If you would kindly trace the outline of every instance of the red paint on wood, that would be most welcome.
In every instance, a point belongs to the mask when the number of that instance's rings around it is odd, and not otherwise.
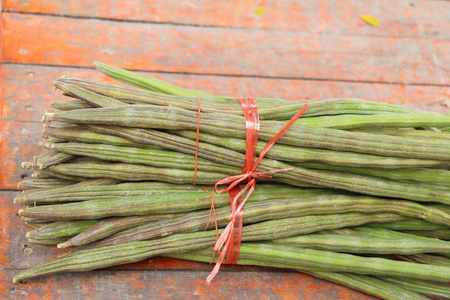
[[[208,275],[207,271],[187,271],[169,272],[161,271],[157,272],[149,271],[105,271],[87,272],[83,274],[58,274],[32,280],[26,284],[12,284],[11,278],[18,271],[0,271],[0,298],[5,299],[17,298],[36,299],[104,299],[167,299],[304,299],[358,299],[367,300],[376,298],[306,275],[298,273],[267,272],[221,272],[221,280],[207,285],[203,278]]]
[[[320,32],[338,34],[382,36],[405,37],[416,36],[441,39],[448,38],[449,32],[445,30],[450,27],[450,18],[448,13],[450,5],[447,1],[402,1],[378,0],[375,6],[372,0],[348,1],[344,4],[325,0],[306,0],[300,1],[290,0],[278,1],[274,0],[256,1],[247,0],[235,1],[212,1],[192,0],[187,2],[175,0],[155,1],[138,0],[130,1],[121,1],[120,6],[105,0],[69,1],[61,0],[4,0],[4,10],[12,11],[71,16],[168,23],[215,26]],[[381,21],[381,27],[374,28],[364,23],[359,17],[364,14],[377,16]],[[258,15],[255,11],[260,7],[265,7],[264,14]]]
[[[152,71],[186,72],[204,74],[223,74],[243,76],[260,76],[382,82],[392,82],[412,84],[450,84],[450,77],[445,66],[450,65],[450,43],[441,40],[412,38],[396,39],[381,37],[327,35],[303,32],[272,32],[261,30],[249,30],[177,26],[78,19],[9,13],[3,13],[4,25],[2,36],[4,40],[4,61],[26,63],[77,66],[91,66],[93,59],[118,64],[123,67]]]
[[[15,189],[19,181],[29,176],[32,172],[21,168],[21,163],[24,161],[32,161],[32,156],[41,152],[41,151],[37,144],[39,142],[42,130],[42,125],[38,123],[14,122],[0,121],[2,138],[0,146],[0,164],[1,168],[0,183],[0,189]]]

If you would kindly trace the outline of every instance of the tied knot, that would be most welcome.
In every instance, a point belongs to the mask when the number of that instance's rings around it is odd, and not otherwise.
[[[215,184],[214,189],[216,192],[220,194],[228,192],[236,186],[240,184],[245,182],[250,183],[255,182],[257,178],[272,178],[272,176],[268,174],[284,171],[289,169],[281,169],[283,170],[278,170],[267,172],[256,172],[251,170],[244,173],[232,176],[226,178],[221,180]],[[225,184],[229,184],[227,188],[221,189],[217,188],[221,185],[227,185]],[[291,169],[293,168],[288,168]]]
[[[249,197],[253,190],[256,184],[256,178],[262,178],[269,179],[273,177],[271,174],[288,171],[294,168],[286,168],[282,169],[278,169],[264,172],[258,172],[251,170],[244,173],[228,177],[221,180],[216,183],[214,187],[215,192],[221,194],[229,192],[235,188],[242,183],[247,183],[245,187],[236,194],[233,198],[231,205],[237,201],[247,190],[249,190],[243,202]],[[228,185],[225,189],[219,189],[219,185]],[[255,164],[255,168],[258,166]],[[241,204],[243,207],[243,203]]]

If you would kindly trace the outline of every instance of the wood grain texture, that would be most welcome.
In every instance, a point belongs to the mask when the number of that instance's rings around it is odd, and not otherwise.
[[[16,189],[18,182],[30,176],[33,172],[21,168],[21,163],[24,161],[32,161],[32,156],[41,152],[41,150],[37,144],[39,142],[42,131],[42,125],[39,123],[0,121],[0,127],[2,138],[0,142],[0,164],[1,168],[0,173],[0,189]]]
[[[252,28],[279,30],[306,31],[339,34],[403,37],[411,37],[415,36],[440,39],[448,39],[450,32],[445,29],[450,27],[450,3],[446,1],[417,1],[413,0],[403,1],[380,0],[340,1],[318,0],[288,0],[278,1],[274,0],[256,1],[247,0],[235,1],[204,1],[200,0],[182,1],[175,0],[155,1],[142,0],[113,2],[104,0],[70,1],[60,0],[4,0],[4,10],[9,11],[82,17],[165,23],[186,24],[209,26]],[[377,16],[381,21],[381,28],[374,28],[364,23],[359,17],[364,14]],[[264,8],[263,12],[258,14],[257,8]]]
[[[344,81],[382,82],[391,83],[443,85],[450,85],[449,69],[450,61],[450,43],[441,40],[412,38],[396,39],[381,37],[331,35],[303,32],[272,32],[254,29],[208,28],[201,27],[119,22],[87,19],[78,19],[9,13],[3,13],[3,62],[13,62],[52,65],[79,66],[90,66],[94,59],[138,70],[176,72],[202,74],[224,74],[238,76],[244,76],[321,79]]]
[[[208,284],[204,280],[209,272],[202,270],[173,272],[164,270],[156,272],[143,270],[139,271],[105,271],[87,272],[83,274],[72,274],[56,275],[34,280],[26,284],[12,284],[11,279],[15,272],[11,270],[0,272],[0,283],[4,288],[0,293],[2,299],[123,299],[246,299],[314,299],[324,300],[337,299],[355,300],[360,299],[365,300],[374,298],[352,290],[317,279],[307,275],[288,272],[222,272],[214,283]]]
[[[25,268],[32,266],[41,261],[51,259],[64,252],[53,247],[40,246],[28,244],[24,235],[26,228],[15,213],[20,207],[11,203],[17,192],[4,192],[0,193],[0,223],[2,230],[0,249],[0,299],[191,299],[209,299],[213,297],[219,299],[291,299],[295,298],[310,299],[374,299],[374,298],[338,285],[295,272],[276,270],[267,268],[224,266],[217,278],[212,284],[207,284],[205,280],[212,267],[208,264],[172,259],[156,258],[138,263],[118,266],[94,272],[58,274],[31,280],[25,284],[12,284],[12,277]]]

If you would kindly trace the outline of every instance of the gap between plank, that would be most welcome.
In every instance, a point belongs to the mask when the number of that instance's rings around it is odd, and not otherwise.
[[[206,76],[219,77],[242,78],[253,78],[281,80],[291,80],[314,81],[332,82],[353,83],[376,84],[396,85],[407,86],[420,86],[443,87],[450,87],[450,84],[442,84],[420,83],[409,83],[395,82],[381,81],[359,80],[336,79],[320,78],[298,77],[268,76],[247,74],[247,75],[228,74],[222,73],[207,73],[185,72],[174,72],[158,70],[136,69],[126,69],[134,72],[148,72],[164,74],[176,74],[185,75]],[[9,62],[3,62],[2,65],[23,65],[48,67],[59,68],[93,69],[96,69],[93,67],[82,66],[68,65],[61,65],[43,64],[31,63]]]
[[[49,13],[33,12],[27,12],[7,9],[2,11],[4,13],[11,13],[27,15],[45,16],[76,19],[85,20],[94,20],[124,23],[152,24],[159,25],[185,26],[186,27],[211,28],[226,29],[247,30],[270,31],[283,33],[284,32],[288,33],[289,32],[308,33],[322,35],[348,36],[365,37],[379,37],[397,39],[401,39],[405,38],[409,39],[413,38],[427,40],[429,39],[434,40],[446,41],[450,39],[443,37],[437,39],[436,37],[416,36],[413,35],[409,36],[394,36],[378,34],[359,34],[341,33],[337,33],[322,31],[308,31],[288,29],[266,29],[255,27],[224,26],[202,24],[168,22],[170,21],[161,22],[140,20],[126,19],[120,19],[101,17],[95,17],[75,15]],[[445,0],[430,0],[433,1],[447,1]]]

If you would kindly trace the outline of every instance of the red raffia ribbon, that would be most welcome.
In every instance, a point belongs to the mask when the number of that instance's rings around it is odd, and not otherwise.
[[[216,231],[216,241],[218,238],[218,225],[217,221],[215,208],[214,203],[214,189],[212,195],[209,191],[204,185],[203,188],[209,195],[211,200],[211,205],[209,214],[206,227],[205,226],[205,231],[208,230],[212,214],[214,218],[215,229]]]
[[[256,153],[256,149],[260,127],[259,116],[257,110],[257,104],[254,98],[241,98],[239,101],[241,105],[246,122],[246,154],[242,174],[228,177],[223,179],[216,183],[214,188],[217,193],[223,193],[228,192],[230,201],[231,211],[231,220],[217,240],[213,249],[214,253],[219,253],[218,261],[212,271],[207,278],[208,284],[216,276],[226,255],[226,264],[236,264],[239,254],[242,234],[243,214],[243,206],[253,192],[255,188],[257,178],[272,178],[271,174],[290,170],[293,168],[280,169],[264,172],[256,172],[256,169],[263,158],[277,140],[283,136],[295,122],[307,109],[307,104],[283,127],[279,133],[268,142],[260,153],[255,163]],[[229,184],[227,188],[219,190],[217,186]],[[240,183],[246,183],[245,187],[241,190],[239,186]],[[242,195],[247,191],[244,200],[242,200]]]

